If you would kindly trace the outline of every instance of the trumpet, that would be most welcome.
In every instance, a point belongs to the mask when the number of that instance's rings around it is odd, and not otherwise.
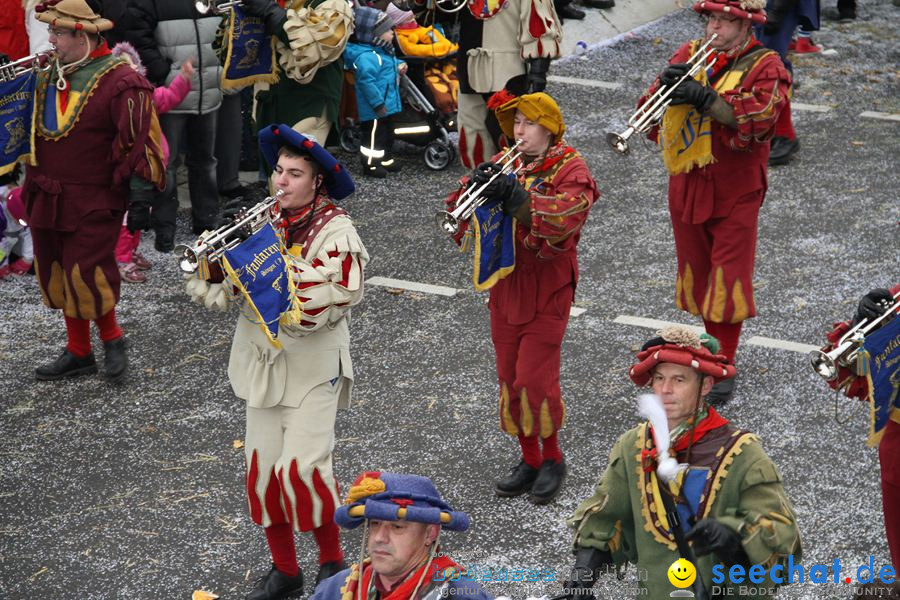
[[[500,170],[496,171],[482,184],[474,183],[467,188],[458,198],[456,208],[452,211],[439,211],[436,215],[436,222],[439,228],[451,236],[458,233],[462,223],[470,219],[475,210],[489,199],[483,194],[486,189],[496,178],[518,172],[521,167],[512,168],[517,159],[521,156],[522,152],[514,153],[517,147],[521,144],[523,140],[517,140],[515,145],[509,148],[498,160],[502,165]]]
[[[197,271],[202,260],[211,263],[219,262],[225,252],[234,248],[244,241],[246,237],[257,232],[265,225],[275,220],[280,212],[279,200],[286,193],[280,189],[272,196],[268,197],[249,209],[242,209],[231,223],[226,224],[211,232],[207,232],[200,236],[197,241],[190,245],[181,244],[175,248],[174,252],[177,257],[179,268],[186,273],[193,273]]]
[[[827,353],[821,350],[814,350],[809,353],[810,364],[815,372],[827,381],[832,381],[838,377],[839,367],[851,368],[857,359],[859,350],[867,334],[881,327],[894,316],[900,308],[900,292],[893,295],[894,302],[888,306],[886,301],[884,302],[885,312],[877,318],[862,320],[840,338],[832,350]]]
[[[17,60],[0,65],[0,81],[7,82],[11,81],[25,74],[30,71],[46,71],[50,69],[56,54],[55,50],[46,50]]]
[[[710,46],[719,34],[712,34],[709,39],[686,61],[692,66],[674,85],[669,86],[661,85],[635,112],[628,120],[628,127],[623,133],[608,132],[606,138],[608,144],[618,153],[624,155],[629,154],[628,140],[634,133],[644,133],[661,121],[666,110],[671,103],[671,96],[675,89],[683,82],[695,76],[700,70],[706,66],[706,60],[716,50]]]
[[[223,14],[234,7],[243,5],[242,4],[241,0],[197,0],[195,3],[195,10],[201,14],[207,14],[211,11],[216,14]]]

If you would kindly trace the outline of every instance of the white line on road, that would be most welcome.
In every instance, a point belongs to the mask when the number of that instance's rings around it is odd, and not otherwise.
[[[459,290],[444,286],[434,285],[422,283],[376,276],[366,280],[365,284],[384,287],[395,288],[424,293],[451,297],[455,296]]]
[[[790,104],[791,108],[797,110],[813,112],[827,112],[832,110],[832,106],[824,105],[808,104],[796,102],[792,101]]]
[[[805,354],[818,348],[817,346],[759,336],[754,336],[745,341],[746,344],[770,348],[786,350]],[[699,333],[705,332],[703,328],[695,326],[685,325],[678,323],[646,318],[626,315],[619,315],[612,321],[616,323],[654,329],[661,329],[668,326],[678,325],[687,327]]]
[[[861,112],[860,117],[864,118],[868,118],[884,120],[900,121],[900,114],[885,113],[881,112],[873,111],[866,111],[862,113]]]
[[[580,85],[588,87],[594,87],[608,89],[620,89],[623,87],[622,83],[614,82],[607,82],[598,80],[594,80],[570,77],[562,76],[552,75],[547,77],[548,81],[558,83]]]
[[[572,305],[570,308],[570,316],[574,318],[575,317],[577,317],[586,312],[586,309]]]

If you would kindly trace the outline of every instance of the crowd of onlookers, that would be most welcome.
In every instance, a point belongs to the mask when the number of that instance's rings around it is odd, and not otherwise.
[[[178,206],[176,168],[183,155],[191,207],[192,233],[198,234],[221,225],[221,204],[242,197],[264,197],[268,192],[263,171],[257,184],[241,184],[239,170],[258,171],[251,115],[254,103],[252,86],[224,89],[221,83],[223,16],[211,11],[205,14],[197,12],[192,2],[173,0],[88,0],[94,10],[115,23],[115,27],[104,35],[109,46],[156,86],[154,97],[165,142],[169,174],[164,192],[148,191],[155,250],[162,252],[173,251]],[[402,110],[397,77],[406,71],[406,63],[392,54],[396,39],[420,29],[405,0],[383,1],[356,8],[357,33],[345,50],[345,68],[354,71],[357,125],[361,134],[363,174],[380,177],[400,168],[390,154],[393,141],[391,117]],[[0,244],[0,278],[28,272],[34,257],[15,188],[20,178],[19,169],[0,178],[0,222],[5,232]],[[795,53],[818,53],[823,49],[811,37],[818,24],[818,0],[813,0],[816,19],[802,18],[803,0],[768,0],[769,23],[757,33],[770,48],[780,42],[766,41],[781,38],[788,45],[778,51]],[[50,49],[47,27],[34,18],[35,0],[15,0],[0,18],[0,51],[14,59]],[[115,253],[123,280],[134,283],[144,282],[151,263],[139,253],[140,232],[130,232],[124,225]],[[786,164],[799,146],[788,113],[785,124],[780,124],[772,148],[772,164]],[[856,18],[856,0],[838,0],[836,7],[825,8],[824,17],[845,22]],[[586,15],[569,0],[553,0],[560,18],[581,19]],[[454,33],[438,27],[423,29],[435,43],[452,43]],[[387,85],[389,102],[373,100],[367,92],[377,84],[380,89]],[[584,7],[611,9],[615,0],[580,0]]]

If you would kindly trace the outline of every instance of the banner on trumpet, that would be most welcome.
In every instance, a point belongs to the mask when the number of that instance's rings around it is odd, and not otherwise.
[[[475,208],[472,219],[475,241],[473,279],[474,288],[478,291],[488,290],[499,281],[512,273],[515,267],[515,218],[503,212],[501,202],[492,202]]]
[[[273,345],[281,349],[281,343],[277,340],[280,317],[291,308],[293,295],[293,283],[288,274],[285,260],[283,243],[271,224],[267,223],[243,242],[223,254],[222,265],[230,283],[236,287],[244,297],[259,326]]]
[[[12,171],[20,160],[33,161],[34,135],[34,95],[37,78],[36,72],[31,71],[9,81],[0,81],[0,143],[0,176]]]
[[[241,5],[232,5],[229,20],[226,42],[226,52],[222,80],[222,88],[235,88],[257,83],[276,83],[278,76],[274,42],[274,37],[267,35],[262,18],[247,15]]]
[[[893,318],[884,326],[866,336],[859,353],[858,359],[868,381],[870,412],[870,427],[867,442],[868,446],[877,446],[890,418],[900,416],[900,315]]]

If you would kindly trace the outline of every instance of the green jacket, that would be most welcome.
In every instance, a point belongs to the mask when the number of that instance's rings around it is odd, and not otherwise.
[[[737,531],[742,537],[743,546],[752,564],[765,566],[767,579],[762,584],[728,584],[728,564],[723,567],[725,579],[720,588],[731,587],[733,597],[738,597],[741,586],[771,588],[777,587],[768,577],[770,567],[776,563],[785,564],[791,554],[795,565],[801,560],[801,545],[795,515],[782,487],[780,474],[754,434],[738,430],[729,424],[710,431],[693,445],[691,468],[706,469],[706,479],[695,519],[713,518]],[[654,498],[656,476],[642,467],[642,450],[652,450],[653,444],[648,423],[643,423],[622,435],[611,451],[609,463],[593,495],[581,503],[567,523],[575,530],[574,547],[609,551],[617,565],[627,562],[635,563],[647,580],[638,582],[645,590],[640,597],[664,600],[676,589],[668,580],[667,572],[670,565],[680,557],[673,537],[660,521],[665,519],[664,510]],[[713,554],[699,558],[694,565],[707,590],[711,592],[712,568],[720,560]],[[684,462],[684,456],[678,455],[679,462]]]

